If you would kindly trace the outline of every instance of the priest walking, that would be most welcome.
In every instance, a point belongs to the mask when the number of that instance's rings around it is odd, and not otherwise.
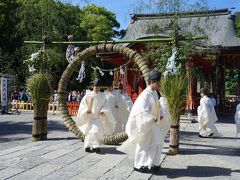
[[[213,104],[211,100],[207,95],[206,89],[204,88],[202,88],[200,94],[201,96],[200,105],[198,108],[198,113],[199,131],[199,137],[202,138],[206,138],[210,137],[215,133],[217,132],[216,126],[214,124],[218,119],[216,115],[215,109]]]
[[[109,80],[106,82],[107,90],[104,92],[106,97],[107,102],[106,102],[111,109],[111,111],[114,117],[116,123],[115,128],[114,134],[115,133],[119,133],[123,131],[124,131],[124,129],[123,124],[125,126],[126,123],[125,124],[126,120],[121,118],[126,116],[123,115],[127,112],[124,112],[129,110],[127,110],[127,106],[124,102],[119,91],[113,89],[113,84],[111,80]]]
[[[161,156],[162,148],[164,140],[164,136],[161,125],[160,121],[164,120],[160,112],[160,105],[158,95],[156,91],[159,87],[161,73],[153,69],[148,76],[148,85],[146,89],[142,92],[136,100],[134,104],[130,113],[128,121],[126,127],[126,132],[128,136],[128,140],[123,143],[118,149],[119,150],[128,154],[134,158],[134,170],[144,173],[155,171],[159,170],[161,161]]]
[[[100,148],[104,135],[111,135],[114,131],[116,122],[115,121],[112,113],[110,108],[106,102],[107,102],[106,98],[104,94],[100,92],[100,88],[101,82],[98,78],[92,82],[93,84],[93,91],[90,92],[85,95],[82,100],[80,104],[80,107],[78,112],[76,124],[79,128],[85,135],[84,146],[86,152],[93,152],[100,153]]]

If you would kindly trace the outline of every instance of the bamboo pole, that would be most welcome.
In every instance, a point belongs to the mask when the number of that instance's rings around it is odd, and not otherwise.
[[[176,38],[157,38],[155,39],[147,39],[129,40],[117,40],[99,41],[70,41],[72,42],[66,41],[57,41],[49,42],[49,44],[67,44],[71,43],[72,44],[85,45],[89,45],[106,44],[114,44],[131,43],[152,43],[156,42],[163,43],[174,43],[175,39]],[[179,41],[194,40],[198,40],[207,39],[207,37],[205,36],[200,36],[198,37],[181,37],[178,39]],[[29,44],[43,44],[43,41],[24,41],[24,43]]]

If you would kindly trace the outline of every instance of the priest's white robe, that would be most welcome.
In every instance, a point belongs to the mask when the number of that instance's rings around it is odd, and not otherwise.
[[[198,114],[199,130],[199,134],[204,137],[208,137],[209,135],[213,133],[217,133],[217,129],[215,125],[214,124],[218,119],[216,115],[216,114],[213,103],[212,104],[211,99],[206,96],[203,96],[200,101],[200,105],[198,108]]]
[[[84,96],[80,104],[77,117],[76,124],[81,131],[85,134],[84,146],[85,148],[89,147],[91,148],[95,148],[100,146],[104,135],[111,135],[114,131],[116,122],[115,121],[112,113],[106,102],[106,98],[104,94],[105,93],[95,93],[91,91]],[[91,113],[87,113],[87,111],[91,111]]]
[[[235,118],[236,128],[236,138],[239,132],[240,134],[240,104],[238,104],[236,108]]]
[[[124,131],[125,129],[125,127],[129,113],[129,112],[127,109],[127,107],[123,100],[121,95],[119,91],[120,90],[114,90],[111,92],[107,90],[106,89],[105,94],[107,101],[107,103],[111,109],[112,113],[114,116],[116,123],[115,129],[114,133],[118,133]]]
[[[131,99],[127,93],[122,93],[121,95],[123,100],[126,105],[129,112],[130,112],[133,106],[133,103]]]
[[[160,113],[163,117],[163,118],[160,122],[160,124],[163,136],[165,138],[170,129],[170,123],[171,119],[168,105],[167,100],[165,97],[160,97],[160,101],[159,99],[160,105]]]
[[[153,166],[159,166],[161,161],[161,157],[162,147],[164,140],[163,134],[161,129],[160,120],[160,104],[158,98],[157,91],[152,91],[150,87],[147,87],[139,96],[136,100],[130,113],[128,121],[126,127],[126,132],[129,138],[118,148],[118,150],[128,154],[135,159],[134,163],[134,167],[139,169],[140,167],[145,166],[149,168],[149,169]],[[157,123],[154,119],[158,119]]]

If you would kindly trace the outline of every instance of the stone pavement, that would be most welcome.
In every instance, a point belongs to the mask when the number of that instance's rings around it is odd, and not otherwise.
[[[153,175],[151,179],[155,180],[158,179],[164,180],[165,179],[182,179],[186,180],[191,179],[199,179],[230,180],[240,180],[240,138],[236,139],[236,127],[233,118],[227,118],[223,119],[220,119],[216,125],[219,133],[215,135],[211,138],[198,138],[198,124],[185,123],[181,123],[181,127],[180,148],[179,154],[175,156],[167,156],[162,165],[161,164],[161,169],[158,175]]]
[[[89,154],[85,152],[81,141],[77,139],[65,128],[58,115],[49,115],[49,129],[48,140],[34,143],[31,142],[31,123],[33,115],[29,113],[23,113],[20,115],[0,115],[0,179],[15,179],[19,180],[24,179],[81,179],[185,179],[197,179],[201,178],[210,179],[240,179],[240,139],[234,139],[235,133],[235,127],[231,119],[218,123],[219,134],[210,139],[199,139],[197,131],[199,125],[186,122],[181,123],[181,142],[179,155],[175,156],[165,156],[168,149],[166,142],[162,158],[163,162],[159,173],[154,175],[150,174],[144,174],[133,171],[133,160],[126,155],[121,153],[116,150],[116,146],[104,146],[100,154]]]

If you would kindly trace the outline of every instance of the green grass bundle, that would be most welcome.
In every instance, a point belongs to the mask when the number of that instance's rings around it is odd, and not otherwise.
[[[27,86],[30,91],[32,95],[32,101],[35,107],[36,106],[41,106],[41,104],[46,103],[48,103],[52,94],[51,81],[50,76],[49,74],[40,72],[40,73],[35,74],[30,77],[27,82]]]
[[[32,132],[33,142],[36,142],[40,140],[46,140],[47,138],[47,117],[48,105],[52,91],[50,80],[50,75],[46,73],[39,72],[39,73],[33,75],[29,78],[27,83],[28,87],[28,88],[32,94],[32,100],[34,107],[34,115]]]
[[[175,155],[178,153],[179,147],[179,124],[180,116],[185,107],[187,88],[187,81],[185,77],[180,74],[176,75],[168,76],[162,79],[161,84],[161,91],[163,95],[167,100],[169,108],[171,118],[170,135],[169,151],[168,152],[169,155]]]
[[[161,84],[161,88],[160,88],[163,95],[164,96],[166,97],[169,107],[170,114],[172,123],[178,123],[180,116],[185,107],[186,100],[187,86],[187,80],[184,76],[180,75],[171,75],[173,76],[168,76],[162,79]]]

